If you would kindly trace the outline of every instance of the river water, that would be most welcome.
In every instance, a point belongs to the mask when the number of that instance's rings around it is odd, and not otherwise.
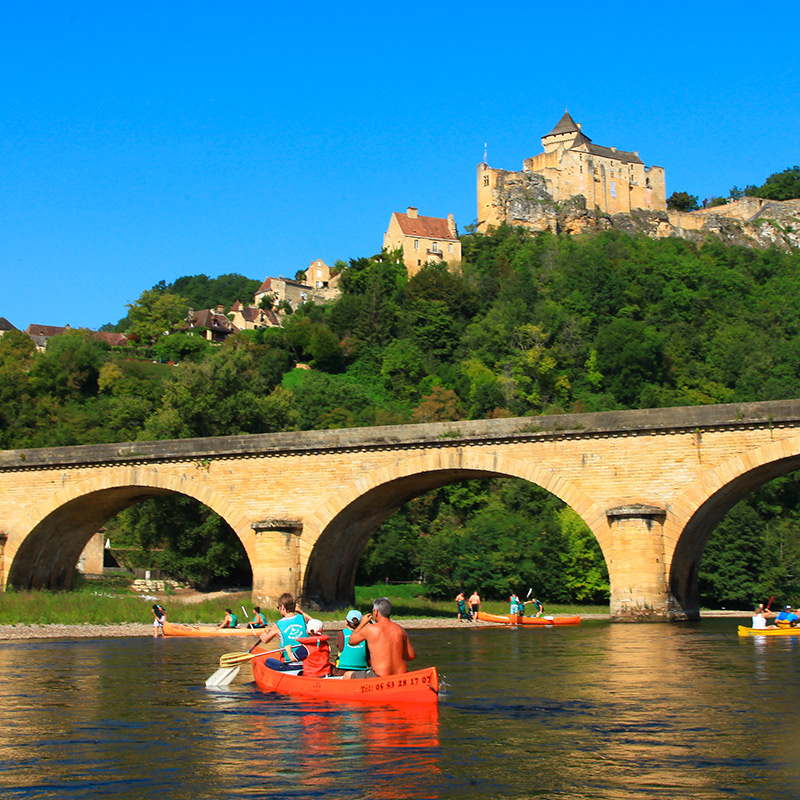
[[[698,623],[629,625],[594,622],[558,629],[473,628],[411,631],[420,665],[437,664],[450,686],[437,708],[332,705],[262,694],[252,685],[249,667],[224,691],[208,691],[203,684],[223,652],[244,649],[241,640],[133,639],[14,641],[0,643],[0,788],[3,798],[354,798],[571,798],[694,798],[743,798],[765,800],[800,797],[800,638],[738,639],[735,620],[705,620]]]

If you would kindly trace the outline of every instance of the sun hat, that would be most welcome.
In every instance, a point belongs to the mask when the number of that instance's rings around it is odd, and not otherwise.
[[[346,617],[346,621],[351,622],[360,622],[362,618],[362,615],[360,611],[353,609],[347,613]]]
[[[312,618],[308,620],[307,625],[307,632],[310,634],[320,634],[323,629],[323,624],[321,620]]]

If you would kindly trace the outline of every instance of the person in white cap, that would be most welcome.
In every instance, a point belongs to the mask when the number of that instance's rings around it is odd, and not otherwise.
[[[339,655],[336,665],[339,669],[350,670],[365,670],[370,667],[367,641],[363,641],[355,646],[349,644],[350,636],[363,617],[360,611],[353,609],[346,614],[346,628],[337,634],[337,644]]]

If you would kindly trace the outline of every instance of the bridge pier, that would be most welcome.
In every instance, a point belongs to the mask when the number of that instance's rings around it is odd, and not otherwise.
[[[302,521],[294,519],[267,519],[254,522],[251,526],[256,535],[255,548],[255,559],[251,559],[253,574],[252,596],[254,604],[268,607],[276,602],[283,593],[290,592],[297,598],[299,594],[300,584],[300,536],[302,532]]]
[[[631,504],[606,510],[606,515],[611,531],[611,556],[608,560],[608,566],[611,590],[610,605],[611,620],[624,622],[653,621],[667,621],[671,619],[669,594],[664,565],[663,526],[666,514],[662,508],[640,504]]]

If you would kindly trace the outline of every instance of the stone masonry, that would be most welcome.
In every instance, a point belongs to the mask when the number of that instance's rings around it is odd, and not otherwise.
[[[361,550],[379,525],[406,501],[426,491],[458,480],[492,476],[518,477],[546,488],[576,510],[596,536],[609,567],[612,615],[615,620],[697,618],[697,570],[704,547],[716,523],[740,497],[770,479],[800,468],[800,400],[759,403],[470,421],[344,430],[272,434],[0,452],[0,581],[21,587],[66,586],[85,543],[113,514],[145,498],[174,492],[190,496],[221,514],[240,538],[253,568],[253,602],[269,603],[287,589],[324,608],[352,603],[354,575]]]

